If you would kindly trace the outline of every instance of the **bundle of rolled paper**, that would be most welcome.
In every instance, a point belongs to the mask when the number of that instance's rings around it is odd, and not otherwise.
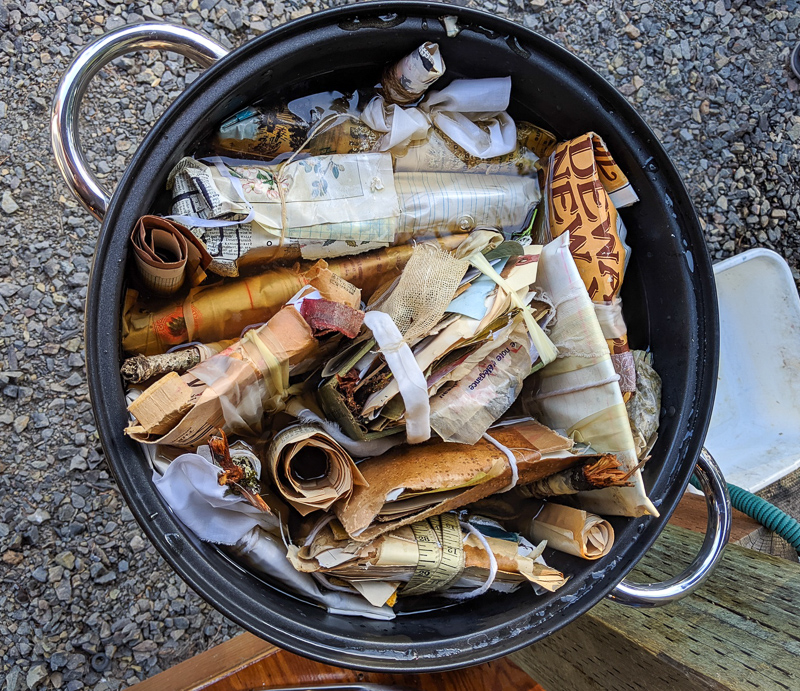
[[[640,470],[657,438],[661,383],[649,354],[630,350],[619,294],[629,251],[617,209],[638,199],[599,135],[591,133],[560,143],[547,131],[509,116],[510,78],[455,80],[439,90],[429,88],[446,73],[439,46],[428,43],[383,71],[378,89],[311,95],[274,107],[258,104],[231,117],[193,156],[182,159],[169,174],[170,216],[145,216],[133,230],[131,272],[121,334],[131,419],[125,433],[142,444],[153,466],[155,486],[178,517],[203,540],[222,545],[238,561],[337,614],[391,619],[398,598],[468,599],[492,590],[506,593],[528,587],[541,596],[562,587],[572,574],[545,563],[556,551],[569,555],[558,561],[603,559],[614,546],[614,527],[602,516],[658,515],[645,492]]]

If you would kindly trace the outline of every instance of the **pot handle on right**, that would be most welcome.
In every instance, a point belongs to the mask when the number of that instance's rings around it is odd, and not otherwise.
[[[636,607],[651,607],[664,605],[681,599],[696,591],[709,576],[721,557],[730,534],[732,517],[730,500],[726,482],[717,464],[709,452],[703,447],[697,462],[695,472],[705,496],[708,512],[708,521],[705,537],[698,555],[684,572],[662,583],[648,584],[633,584],[624,580],[617,585],[608,597],[616,602]]]
[[[80,51],[63,75],[56,90],[51,111],[51,141],[56,162],[69,189],[94,217],[102,221],[110,201],[110,195],[90,170],[81,149],[78,130],[81,101],[90,81],[106,64],[123,55],[140,50],[168,50],[182,55],[203,67],[208,67],[228,54],[228,50],[212,39],[190,28],[163,22],[149,22],[121,27],[106,34]]]

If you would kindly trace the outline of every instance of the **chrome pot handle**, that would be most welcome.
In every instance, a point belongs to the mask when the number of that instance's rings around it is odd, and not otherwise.
[[[623,581],[617,585],[608,597],[616,602],[636,607],[651,607],[663,605],[682,599],[697,590],[709,576],[720,559],[730,534],[732,517],[730,500],[725,480],[718,466],[709,452],[703,448],[698,459],[695,471],[705,497],[708,511],[708,521],[705,537],[699,554],[683,573],[662,583],[650,584],[634,584]]]
[[[140,50],[168,50],[182,55],[203,67],[208,67],[228,54],[228,50],[212,39],[187,27],[160,22],[151,22],[126,26],[110,32],[80,51],[62,77],[56,90],[51,111],[51,140],[56,162],[69,189],[96,219],[102,220],[110,202],[110,195],[90,170],[83,155],[78,132],[81,102],[90,81],[105,65],[123,55]]]

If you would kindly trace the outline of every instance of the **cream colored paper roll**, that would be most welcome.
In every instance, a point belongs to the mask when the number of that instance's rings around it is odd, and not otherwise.
[[[533,519],[530,525],[529,536],[536,542],[546,539],[548,547],[589,560],[594,560],[606,555],[614,544],[614,530],[610,523],[599,516],[585,511],[548,502]]]

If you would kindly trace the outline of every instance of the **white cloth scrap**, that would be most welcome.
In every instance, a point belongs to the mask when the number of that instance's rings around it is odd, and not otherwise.
[[[179,519],[202,540],[223,545],[234,545],[258,525],[268,531],[278,529],[278,519],[257,509],[240,496],[217,483],[221,469],[211,462],[208,446],[198,448],[201,453],[189,453],[183,454],[170,463],[162,476],[155,470],[153,474],[153,482],[164,500],[173,510]]]
[[[375,96],[362,112],[361,119],[370,128],[385,135],[379,142],[380,151],[389,151],[413,141],[426,138],[429,128],[434,125],[471,155],[484,159],[509,154],[517,148],[516,126],[512,118],[505,112],[510,102],[511,77],[497,78],[456,80],[442,90],[429,92],[418,106],[403,108],[394,104],[387,106],[382,96]]]

